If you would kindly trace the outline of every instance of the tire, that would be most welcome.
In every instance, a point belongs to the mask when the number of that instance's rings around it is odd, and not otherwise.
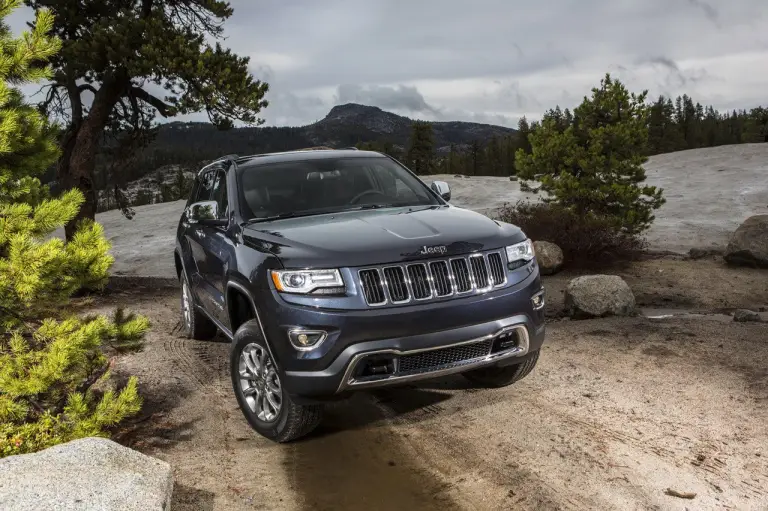
[[[534,368],[537,364],[539,356],[539,351],[536,351],[525,360],[519,364],[502,367],[495,367],[481,368],[463,373],[464,377],[473,383],[488,388],[499,388],[511,385],[527,376]]]
[[[230,356],[230,370],[233,388],[240,408],[247,421],[256,432],[269,439],[281,443],[288,442],[302,437],[313,431],[321,423],[323,409],[321,404],[308,406],[295,404],[281,384],[280,378],[257,320],[249,320],[239,327],[233,339]]]
[[[181,287],[181,317],[182,331],[183,335],[190,339],[201,340],[211,340],[217,333],[218,329],[215,324],[195,307],[194,297],[190,288],[186,274],[182,270],[180,279]]]

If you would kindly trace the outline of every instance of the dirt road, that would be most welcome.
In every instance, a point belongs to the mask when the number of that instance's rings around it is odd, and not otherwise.
[[[308,439],[286,445],[275,445],[254,434],[243,419],[231,391],[226,364],[228,345],[224,342],[198,342],[181,339],[176,332],[178,305],[175,291],[128,290],[99,300],[99,309],[123,305],[148,315],[154,324],[144,351],[117,359],[116,372],[138,374],[146,401],[144,414],[117,436],[119,441],[172,463],[176,477],[174,509],[334,509],[473,509],[768,510],[768,324],[736,324],[719,315],[658,320],[639,317],[582,321],[553,320],[538,368],[526,379],[511,387],[498,390],[475,389],[459,376],[403,388],[357,394],[351,401],[332,405],[320,429]],[[718,263],[659,260],[637,264],[623,272],[644,305],[712,310],[768,303],[768,271],[726,269]],[[547,279],[551,311],[557,310],[560,291],[569,275]],[[692,500],[666,495],[667,488],[696,494]]]

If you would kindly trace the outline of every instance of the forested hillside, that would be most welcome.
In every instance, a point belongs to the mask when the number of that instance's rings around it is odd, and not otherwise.
[[[420,122],[373,107],[354,104],[335,106],[324,119],[303,127],[268,127],[238,128],[222,131],[207,123],[169,123],[159,127],[153,141],[134,155],[118,172],[111,172],[114,156],[102,152],[95,180],[98,188],[105,188],[139,179],[165,165],[179,165],[193,169],[208,160],[227,154],[248,154],[290,150],[313,146],[347,147],[352,146],[385,152],[403,161],[421,174],[444,173],[471,175],[515,175],[515,152],[519,149],[530,152],[528,137],[541,123],[521,119],[516,130],[505,127],[464,122]],[[673,99],[662,96],[648,104],[649,137],[647,155],[711,146],[768,141],[768,109],[762,107],[722,113],[710,106],[704,107],[686,95]],[[545,113],[545,117],[555,118],[563,130],[573,122],[572,112],[559,106]]]

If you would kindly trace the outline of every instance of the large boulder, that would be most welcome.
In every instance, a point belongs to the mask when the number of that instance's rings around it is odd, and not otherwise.
[[[150,457],[106,439],[98,438],[86,438],[59,445],[33,454],[11,456],[0,460],[0,509],[18,511],[50,509],[64,510],[83,510],[166,511],[170,509],[173,480],[171,467],[168,463]]]
[[[535,241],[533,244],[534,246],[536,257],[541,273],[545,275],[550,275],[558,272],[562,267],[564,260],[563,252],[559,246],[553,243],[545,241]]]
[[[610,316],[625,316],[634,315],[636,304],[634,295],[627,283],[620,276],[610,275],[591,275],[573,278],[567,286],[565,293],[565,307],[569,316],[577,319]]]
[[[733,234],[727,246],[724,257],[727,262],[734,265],[750,266],[755,267],[768,268],[768,214],[751,216],[740,225]]]

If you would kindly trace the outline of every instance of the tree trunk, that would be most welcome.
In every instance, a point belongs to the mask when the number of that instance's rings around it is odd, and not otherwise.
[[[70,127],[71,132],[65,138],[63,150],[58,166],[58,179],[61,184],[62,190],[77,188],[83,193],[85,200],[78,213],[65,227],[66,240],[71,240],[76,231],[78,223],[85,219],[94,220],[97,206],[96,191],[93,185],[92,176],[95,169],[95,160],[99,145],[100,138],[105,128],[111,112],[122,90],[116,82],[104,84],[95,96],[88,115],[79,125]]]

